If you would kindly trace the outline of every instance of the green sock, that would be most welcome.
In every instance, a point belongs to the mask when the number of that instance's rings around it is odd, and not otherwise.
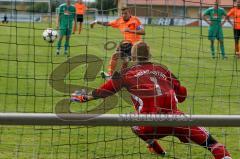
[[[225,57],[225,53],[224,44],[220,44],[220,46],[222,57]]]
[[[214,45],[211,45],[211,52],[212,56],[215,56],[215,49]]]
[[[61,47],[61,43],[63,42],[59,40],[57,44],[57,49],[60,49]]]
[[[65,43],[64,47],[65,51],[68,50],[69,46],[69,40],[66,40]]]

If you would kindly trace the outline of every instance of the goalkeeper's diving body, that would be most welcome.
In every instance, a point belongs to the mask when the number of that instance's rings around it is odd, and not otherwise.
[[[161,65],[149,62],[150,56],[150,50],[147,44],[143,42],[137,42],[132,46],[131,55],[132,61],[134,65],[128,68],[123,69],[120,73],[114,72],[113,77],[97,89],[94,90],[87,95],[77,91],[72,94],[71,99],[72,102],[80,102],[80,103],[101,98],[105,98],[114,94],[125,87],[131,94],[131,98],[137,114],[185,114],[177,108],[177,104],[183,102],[187,95],[187,91],[185,87],[181,85],[180,81],[165,67]],[[140,138],[147,143],[147,148],[153,153],[164,156],[166,153],[157,140],[167,136],[175,136],[182,142],[186,143],[193,142],[209,150],[213,155],[215,159],[231,159],[230,153],[226,150],[225,146],[216,141],[207,130],[202,127],[164,127],[142,126],[133,126],[132,131]]]
[[[134,16],[131,15],[131,13],[130,9],[126,7],[122,7],[121,10],[121,12],[122,16],[112,21],[108,22],[103,22],[97,21],[97,20],[91,23],[91,28],[93,28],[95,24],[97,24],[105,26],[111,26],[111,27],[119,29],[119,30],[123,36],[124,41],[128,41],[129,43],[133,44],[141,40],[142,37],[140,36],[145,35],[145,31],[144,27],[138,17]],[[112,75],[116,68],[117,62],[117,60],[120,58],[114,53],[111,58],[108,68],[108,73],[104,76],[112,76]]]

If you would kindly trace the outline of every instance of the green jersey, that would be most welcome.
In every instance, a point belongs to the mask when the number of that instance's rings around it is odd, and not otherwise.
[[[214,7],[212,7],[208,8],[208,9],[204,11],[203,15],[205,16],[209,16],[210,20],[212,24],[212,25],[209,26],[210,29],[214,29],[223,27],[221,25],[221,23],[224,15],[225,17],[227,14],[225,10],[223,8],[219,7],[217,8],[219,9],[214,9]]]
[[[67,29],[72,30],[72,25],[74,18],[75,20],[76,11],[75,7],[71,5],[69,6],[68,7],[66,3],[65,3],[61,5],[60,5],[57,11],[59,12],[57,13],[59,16],[60,29]]]

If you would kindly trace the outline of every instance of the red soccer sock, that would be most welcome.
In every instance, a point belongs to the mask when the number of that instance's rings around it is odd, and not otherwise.
[[[224,157],[228,157],[230,158],[226,158],[226,159],[231,159],[230,156],[231,158],[230,154],[222,144],[218,143],[215,144],[210,147],[211,149],[211,153],[214,155],[215,159],[225,159],[225,158]]]

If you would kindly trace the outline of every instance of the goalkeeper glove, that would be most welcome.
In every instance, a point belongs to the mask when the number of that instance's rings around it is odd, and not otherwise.
[[[76,91],[73,93],[71,95],[70,101],[73,102],[77,102],[81,103],[89,101],[88,100],[88,96],[85,90],[80,90],[82,91]]]

